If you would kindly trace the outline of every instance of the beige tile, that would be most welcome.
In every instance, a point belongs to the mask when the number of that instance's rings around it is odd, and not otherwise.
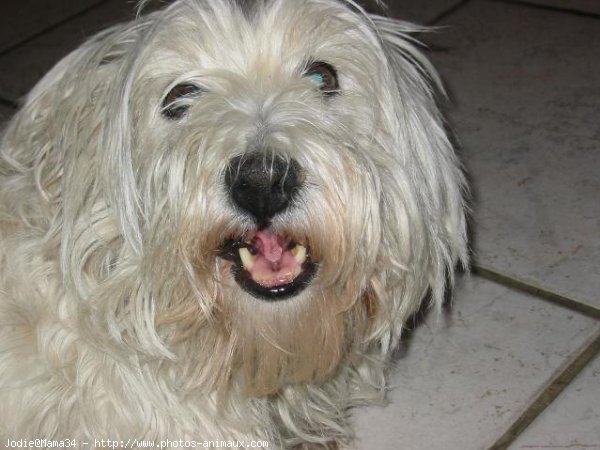
[[[55,0],[3,0],[0,17],[0,53],[5,50],[58,23],[96,4],[102,3],[100,0],[59,1]]]
[[[477,261],[505,273],[600,307],[600,200],[600,165],[600,77],[600,59],[597,55],[600,44],[600,24],[598,20],[496,2],[472,2],[444,21],[449,27],[428,38],[434,47],[432,55],[448,84],[453,104],[451,116],[463,148],[462,155],[473,183],[474,201],[474,249]]]
[[[553,448],[576,448],[585,449],[600,448],[600,357],[599,356],[585,369],[513,444],[510,448],[514,450],[520,449]]]
[[[474,276],[469,280],[461,280],[455,295],[454,306],[446,317],[440,318],[431,313],[425,323],[417,327],[407,345],[405,355],[398,360],[390,381],[393,388],[389,395],[390,404],[384,408],[370,407],[357,410],[355,416],[360,441],[356,448],[360,450],[381,449],[426,450],[464,450],[487,449],[520,415],[570,356],[600,328],[599,322],[532,297],[520,294]]]

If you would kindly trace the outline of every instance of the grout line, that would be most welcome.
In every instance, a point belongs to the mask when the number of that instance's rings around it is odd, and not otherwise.
[[[446,10],[440,13],[432,19],[427,22],[428,26],[434,25],[452,14],[470,2],[470,0],[463,0]]]
[[[108,0],[100,0],[85,8],[50,25],[44,28],[5,48],[0,51],[0,56],[4,56],[19,47],[26,44],[51,31],[71,21],[108,2]]]
[[[508,429],[488,450],[505,450],[515,441],[517,437],[531,425],[534,421],[559,395],[577,376],[588,364],[593,358],[600,354],[600,331],[596,331],[592,338],[590,339],[578,349],[570,360],[559,370],[557,374],[511,426]]]
[[[526,0],[487,0],[497,3],[502,3],[511,4],[517,6],[522,6],[528,8],[543,10],[559,13],[562,13],[582,17],[594,19],[600,19],[600,14],[596,13],[588,12],[569,8],[565,8],[557,6],[547,5],[535,3],[531,3]]]
[[[477,263],[473,263],[471,267],[472,272],[482,277],[499,284],[504,285],[525,293],[530,294],[539,298],[553,303],[595,319],[600,320],[600,309],[592,305],[551,291],[540,286],[533,282],[525,281],[503,273],[494,269],[481,265]]]

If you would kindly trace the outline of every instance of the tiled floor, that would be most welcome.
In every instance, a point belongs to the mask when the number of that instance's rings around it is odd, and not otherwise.
[[[473,222],[474,274],[459,281],[453,307],[441,318],[432,314],[404,341],[391,381],[388,407],[356,410],[357,450],[442,450],[561,448],[600,449],[600,187],[600,2],[593,0],[514,0],[508,1],[462,0],[399,0],[390,2],[390,13],[419,22],[445,26],[433,34],[420,37],[431,45],[430,55],[448,84],[451,100],[450,117],[461,145],[461,154],[473,186]],[[7,118],[17,101],[59,57],[78,45],[84,36],[106,25],[130,16],[134,6],[127,0],[80,1],[4,0],[0,10],[0,120]]]

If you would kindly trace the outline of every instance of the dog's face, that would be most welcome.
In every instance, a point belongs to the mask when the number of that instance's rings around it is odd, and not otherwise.
[[[330,0],[281,0],[249,2],[181,0],[139,22],[113,29],[79,50],[48,76],[31,98],[53,97],[45,102],[72,122],[72,149],[63,151],[64,179],[56,195],[64,205],[63,268],[92,313],[89,328],[102,327],[138,351],[178,358],[187,378],[204,387],[238,379],[250,393],[272,393],[286,383],[319,381],[334,373],[339,364],[378,345],[384,354],[397,338],[402,323],[428,291],[441,298],[447,269],[465,251],[460,178],[424,73],[429,67],[405,36],[410,26],[362,13],[354,4]]]
[[[168,221],[178,229],[181,249],[203,275],[217,278],[225,298],[257,308],[280,309],[299,303],[341,296],[348,290],[351,297],[364,290],[373,272],[381,237],[381,170],[388,166],[390,138],[379,131],[392,93],[386,91],[389,73],[371,30],[342,4],[318,1],[277,1],[271,7],[244,10],[224,2],[181,5],[165,18],[144,48],[132,81],[133,112],[137,134],[132,146],[133,165],[143,175],[143,204],[154,208],[146,213],[151,221]],[[164,199],[169,205],[156,205],[155,199]],[[157,227],[164,234],[164,224]]]
[[[227,312],[222,316],[239,332],[244,358],[261,367],[252,378],[261,380],[262,390],[280,382],[267,380],[274,368],[284,380],[303,381],[331,373],[344,353],[346,313],[353,313],[356,329],[364,329],[376,305],[366,292],[371,278],[380,273],[384,215],[397,208],[381,185],[391,167],[397,167],[398,149],[393,147],[389,124],[390,102],[395,101],[390,69],[375,35],[358,13],[332,1],[276,1],[269,7],[244,10],[224,2],[177,5],[144,46],[132,84],[132,114],[137,118],[132,149],[133,166],[142,176],[137,176],[151,226],[143,240],[163,249],[170,239],[174,241],[173,256],[190,262],[195,277],[187,280],[201,290],[212,289],[200,296],[208,308]]]

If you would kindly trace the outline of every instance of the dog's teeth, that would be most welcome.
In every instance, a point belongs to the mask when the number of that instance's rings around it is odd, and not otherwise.
[[[239,253],[243,266],[245,270],[251,270],[254,264],[255,258],[256,257],[252,256],[248,248],[244,247],[240,247],[242,248],[239,248]]]
[[[302,245],[298,245],[292,249],[291,252],[294,257],[299,264],[303,264],[306,260],[307,253],[306,249],[307,248]]]

